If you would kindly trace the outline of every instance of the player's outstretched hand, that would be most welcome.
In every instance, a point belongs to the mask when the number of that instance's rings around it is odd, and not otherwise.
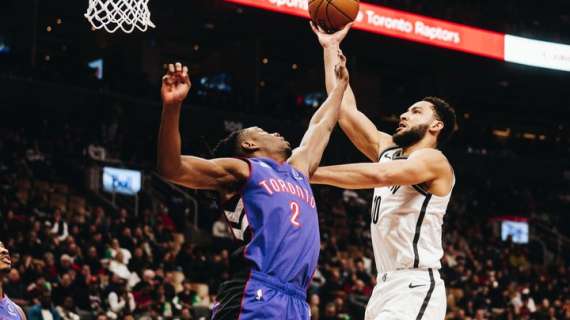
[[[317,35],[319,42],[324,49],[331,46],[339,46],[340,44],[346,36],[351,27],[352,27],[353,23],[350,23],[338,31],[334,33],[330,34],[324,31],[320,26],[316,25],[311,21],[310,24],[312,31]]]
[[[349,79],[349,74],[348,70],[346,66],[346,58],[343,54],[341,50],[339,49],[338,53],[340,62],[336,65],[335,66],[335,76],[338,82],[344,84],[348,83]]]
[[[174,105],[181,104],[186,97],[191,87],[191,83],[189,78],[188,67],[178,62],[175,64],[168,64],[167,72],[166,73],[162,80],[161,96],[164,105]]]

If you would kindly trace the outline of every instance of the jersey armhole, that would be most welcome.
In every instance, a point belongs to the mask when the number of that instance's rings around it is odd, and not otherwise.
[[[241,201],[243,202],[243,193],[245,189],[249,183],[253,175],[253,164],[249,158],[241,157],[236,157],[235,159],[241,160],[247,163],[249,168],[249,173],[248,177],[244,180],[242,184],[231,197],[224,199],[221,198],[219,202],[219,208],[223,216],[226,223],[226,226],[229,230],[232,236],[235,241],[240,241],[235,235],[232,228],[231,224],[226,215],[224,207],[230,201],[238,197],[238,202]],[[244,205],[244,211],[245,209],[245,202]]]
[[[382,150],[379,155],[378,160],[379,161],[381,160],[384,155],[385,154],[390,151],[393,150],[400,148],[399,146],[395,145],[388,147]]]
[[[424,196],[426,196],[426,197],[432,193],[428,192],[426,186],[425,188],[425,183],[420,183],[422,184],[412,185],[413,188]]]
[[[240,188],[237,190],[237,194],[240,195],[240,199],[243,194],[243,192],[249,183],[253,175],[253,165],[250,159],[243,157],[239,157],[235,159],[237,159],[241,160],[247,163],[249,168],[249,174],[248,176],[244,181]]]
[[[242,183],[239,187],[237,187],[235,191],[231,193],[232,196],[226,199],[222,197],[222,193],[220,191],[219,193],[220,197],[219,201],[220,207],[223,207],[227,202],[232,200],[234,197],[239,195],[241,197],[245,188],[246,188],[253,175],[253,166],[250,160],[250,159],[243,157],[236,157],[233,159],[241,160],[247,163],[249,168],[249,173],[248,177],[245,178]]]

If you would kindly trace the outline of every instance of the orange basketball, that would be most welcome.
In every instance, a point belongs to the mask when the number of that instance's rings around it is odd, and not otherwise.
[[[321,27],[327,32],[332,33],[342,28],[347,24],[355,20],[359,11],[359,0],[309,0],[309,13],[312,21]]]

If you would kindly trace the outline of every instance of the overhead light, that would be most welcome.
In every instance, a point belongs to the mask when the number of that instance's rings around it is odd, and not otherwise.
[[[494,135],[501,138],[506,138],[510,137],[511,133],[511,132],[510,128],[508,128],[504,130],[498,129],[494,129],[493,131],[493,135]]]
[[[536,139],[536,134],[532,133],[530,133],[526,132],[528,133],[524,133],[523,132],[522,137],[526,139],[532,140]]]

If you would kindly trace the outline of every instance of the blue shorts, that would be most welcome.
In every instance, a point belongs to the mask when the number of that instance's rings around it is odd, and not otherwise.
[[[228,286],[224,288],[224,284],[221,285],[221,290],[219,296],[220,303],[214,307],[212,318],[216,320],[227,319],[252,320],[267,319],[298,320],[310,320],[310,311],[308,303],[306,301],[306,290],[296,285],[284,283],[277,279],[260,272],[252,271],[249,278],[243,287],[243,291],[239,293],[236,285]],[[239,307],[237,304],[239,300]]]

